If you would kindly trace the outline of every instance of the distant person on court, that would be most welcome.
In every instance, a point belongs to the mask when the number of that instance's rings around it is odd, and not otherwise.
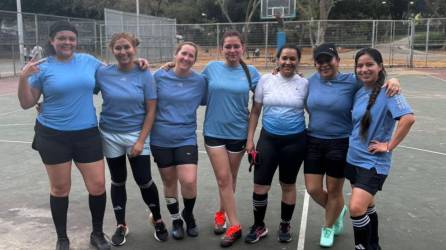
[[[244,42],[240,33],[236,31],[226,31],[222,38],[222,52],[226,61],[215,61],[208,63],[203,72],[208,83],[207,104],[203,131],[206,150],[210,159],[217,181],[219,191],[220,207],[214,217],[214,233],[219,234],[225,233],[221,241],[221,246],[226,247],[231,245],[242,236],[242,228],[236,212],[235,194],[237,176],[241,160],[244,154],[248,130],[249,108],[248,110],[249,91],[254,91],[260,76],[255,67],[246,65],[242,59],[245,48]],[[229,221],[230,227],[226,229],[226,217]]]
[[[99,124],[101,132],[104,153],[109,167],[111,178],[111,197],[117,225],[115,232],[111,239],[112,244],[116,246],[123,245],[126,241],[126,237],[129,231],[125,218],[127,197],[126,188],[127,173],[126,158],[128,159],[135,181],[139,187],[143,200],[152,213],[155,230],[154,236],[157,241],[167,241],[168,233],[161,218],[159,200],[158,189],[152,178],[151,171],[149,136],[155,116],[157,97],[156,88],[151,73],[145,70],[141,70],[134,63],[139,41],[132,33],[114,33],[108,46],[119,64],[100,67],[96,74],[97,85],[102,95],[103,101]]]
[[[344,177],[344,172],[348,147],[348,138],[352,130],[351,112],[355,93],[363,86],[362,82],[357,80],[355,74],[339,72],[340,59],[335,45],[331,43],[325,43],[315,48],[313,58],[317,72],[309,77],[308,97],[306,103],[306,108],[309,115],[309,122],[307,130],[307,151],[304,163],[305,183],[307,191],[315,201],[325,209],[325,222],[321,230],[320,245],[324,247],[333,247],[335,236],[343,233],[343,222],[347,209],[344,205],[343,191]],[[395,95],[399,90],[399,81],[391,78],[386,84],[388,95]],[[325,176],[326,191],[324,189],[324,174]]]
[[[375,206],[375,194],[382,189],[384,182],[390,171],[392,152],[403,140],[416,120],[412,110],[405,98],[399,94],[392,97],[387,96],[382,89],[386,76],[381,53],[377,49],[367,48],[359,51],[355,57],[355,74],[365,85],[356,93],[352,112],[353,130],[349,138],[349,145],[345,170],[345,175],[352,185],[352,194],[350,198],[349,209],[354,231],[355,249],[375,250],[380,249],[378,233],[378,217]],[[397,123],[396,131],[394,132],[395,123]]]
[[[281,221],[278,228],[278,241],[286,243],[292,241],[290,225],[296,201],[296,179],[301,165],[305,157],[306,144],[304,107],[308,89],[308,81],[295,73],[300,61],[301,53],[296,46],[288,44],[279,49],[276,57],[279,68],[279,74],[266,74],[261,77],[255,91],[254,103],[250,115],[246,150],[249,154],[257,150],[256,157],[258,161],[254,169],[253,211],[254,215],[254,223],[245,239],[246,243],[255,243],[268,234],[268,230],[265,224],[264,220],[268,202],[268,194],[276,169],[279,169],[279,179],[282,191],[281,208]],[[263,107],[262,128],[256,148],[254,144],[254,133]]]
[[[33,59],[24,66],[19,81],[18,96],[22,108],[27,109],[36,105],[43,94],[43,102],[41,110],[37,117],[35,128],[35,135],[32,146],[39,153],[46,168],[50,184],[50,207],[58,238],[56,246],[56,250],[69,250],[69,241],[66,230],[68,199],[71,183],[71,169],[73,160],[82,175],[89,194],[89,206],[92,217],[93,230],[90,236],[90,242],[97,249],[110,249],[110,245],[104,236],[103,229],[103,220],[106,203],[104,164],[100,134],[97,125],[96,111],[93,102],[93,91],[95,84],[95,73],[102,63],[90,55],[75,52],[78,32],[72,24],[64,21],[60,21],[53,24],[49,30],[49,58],[39,66]]]
[[[185,234],[183,224],[186,223],[186,234],[190,237],[197,237],[199,232],[193,212],[197,195],[197,175],[198,153],[196,129],[197,129],[197,108],[206,103],[206,81],[204,77],[191,69],[197,59],[198,51],[197,45],[191,42],[182,42],[177,46],[174,57],[175,67],[171,70],[159,69],[154,75],[157,90],[158,102],[156,116],[150,136],[151,148],[154,159],[158,166],[164,186],[164,192],[166,203],[172,219],[172,229],[171,234],[173,238],[179,240],[184,238]],[[180,214],[178,198],[178,182],[179,181],[184,204],[184,208]]]

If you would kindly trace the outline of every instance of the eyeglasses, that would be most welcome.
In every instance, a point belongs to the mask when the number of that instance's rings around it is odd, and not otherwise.
[[[251,172],[254,165],[258,165],[260,163],[258,155],[258,152],[254,150],[248,153],[248,161],[250,165],[249,168],[249,172]]]
[[[242,46],[237,44],[233,45],[230,44],[226,45],[223,47],[226,49],[230,49],[234,48],[235,49],[240,49],[241,47]]]

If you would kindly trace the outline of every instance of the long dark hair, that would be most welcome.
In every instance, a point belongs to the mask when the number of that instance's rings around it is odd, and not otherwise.
[[[234,30],[229,30],[231,31],[227,31],[223,34],[220,45],[223,46],[224,42],[227,37],[235,37],[239,38],[240,41],[243,46],[245,44],[244,40],[242,36],[239,32]],[[245,73],[249,83],[249,89],[252,90],[253,90],[253,88],[252,79],[250,74],[249,69],[246,63],[240,58],[240,60],[239,62],[243,69]]]
[[[372,119],[371,113],[370,111],[373,105],[374,105],[386,78],[386,72],[384,68],[382,55],[379,51],[373,48],[364,48],[357,53],[355,57],[355,73],[357,76],[357,72],[356,68],[358,63],[359,58],[364,55],[369,55],[377,64],[381,66],[382,69],[379,73],[378,78],[373,87],[372,92],[370,95],[366,110],[361,120],[360,127],[360,135],[363,140],[367,139],[368,132]]]

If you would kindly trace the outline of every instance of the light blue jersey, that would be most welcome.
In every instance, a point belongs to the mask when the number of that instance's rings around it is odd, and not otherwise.
[[[203,76],[195,72],[186,77],[178,77],[173,70],[166,71],[161,69],[154,73],[154,77],[157,87],[158,103],[155,121],[151,133],[151,144],[161,147],[179,147],[187,145],[197,145],[196,129],[197,127],[197,108],[201,105],[206,104],[206,82]]]
[[[356,94],[352,113],[353,125],[353,130],[349,140],[349,148],[347,156],[347,162],[355,166],[368,169],[375,168],[378,174],[388,175],[391,164],[391,153],[380,153],[372,154],[368,152],[368,146],[373,139],[382,142],[389,142],[392,136],[395,124],[395,120],[407,114],[412,113],[412,109],[402,95],[396,95],[392,97],[388,97],[383,89],[380,92],[375,103],[370,110],[372,119],[366,140],[362,140],[360,133],[360,124],[368,103],[371,90],[370,88],[363,87]]]
[[[97,126],[97,120],[95,108],[93,104],[93,92],[95,85],[95,76],[96,70],[103,64],[91,55],[80,53],[74,53],[73,57],[69,61],[63,62],[58,60],[54,57],[50,56],[47,61],[39,65],[40,71],[29,78],[29,82],[30,86],[40,90],[43,96],[43,101],[41,110],[36,119],[44,126],[58,130],[67,131],[81,130]]]
[[[275,75],[271,74],[267,74],[262,76],[256,88],[255,95],[255,102],[262,103],[263,107],[262,125],[265,130],[270,133],[276,135],[287,135],[300,133],[305,130],[304,104],[308,91],[308,80],[296,75],[290,78],[283,78],[280,73]]]
[[[123,133],[141,131],[146,114],[146,101],[153,100],[157,98],[155,87],[151,73],[147,71],[141,71],[138,67],[134,67],[131,71],[126,72],[119,70],[116,65],[102,66],[98,71],[96,77],[98,86],[101,92],[103,100],[102,109],[100,116],[100,128],[108,132]]]
[[[309,116],[308,134],[313,137],[324,139],[333,139],[346,138],[350,135],[352,128],[351,112],[353,105],[354,95],[362,85],[356,78],[353,73],[338,73],[335,79],[329,80],[322,79],[319,73],[314,73],[309,79],[309,85],[308,96],[306,106]]]
[[[247,138],[248,120],[249,113],[248,109],[249,95],[249,83],[246,75],[241,65],[237,67],[231,67],[220,61],[209,62],[203,73],[208,82],[208,89],[207,106],[204,124],[204,135],[224,139],[243,140]],[[252,89],[254,89],[261,76],[253,66],[248,66],[252,81]]]

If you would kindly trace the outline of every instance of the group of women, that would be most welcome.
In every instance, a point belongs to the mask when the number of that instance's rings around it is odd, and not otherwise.
[[[304,162],[305,184],[312,198],[325,209],[325,224],[322,229],[320,245],[326,247],[333,246],[334,236],[343,231],[343,219],[346,213],[342,193],[344,177],[349,179],[353,189],[349,206],[355,237],[355,249],[378,249],[378,220],[373,197],[381,188],[390,169],[391,152],[404,138],[414,121],[412,111],[402,95],[397,94],[400,85],[396,79],[385,84],[385,72],[381,55],[376,49],[362,49],[355,57],[355,74],[338,73],[339,58],[334,45],[325,43],[316,49],[314,56],[317,73],[307,80],[296,73],[301,57],[300,49],[292,45],[286,45],[277,52],[278,72],[261,76],[255,68],[244,63],[242,57],[245,48],[241,34],[234,31],[226,32],[222,39],[222,50],[225,60],[210,62],[200,74],[191,69],[198,56],[198,47],[192,42],[180,43],[175,52],[173,69],[160,69],[152,75],[134,62],[139,40],[129,33],[117,33],[111,39],[110,48],[117,61],[117,65],[105,65],[90,55],[75,52],[78,30],[68,22],[57,22],[50,29],[50,55],[44,63],[31,61],[23,68],[19,82],[18,95],[21,106],[26,109],[35,106],[43,94],[43,101],[36,122],[33,146],[40,154],[50,181],[50,207],[57,234],[56,249],[69,249],[66,222],[73,160],[80,171],[88,191],[93,228],[90,239],[91,244],[98,249],[111,249],[102,229],[106,200],[103,156],[105,156],[111,175],[111,197],[116,220],[116,228],[110,243],[117,246],[125,244],[129,228],[125,220],[127,159],[144,201],[151,212],[150,219],[155,228],[154,237],[160,241],[168,240],[168,231],[161,217],[158,189],[151,176],[150,153],[158,167],[164,187],[164,196],[172,221],[171,235],[175,239],[199,236],[199,231],[193,212],[197,194],[197,171],[198,155],[196,131],[197,126],[196,111],[200,105],[207,105],[203,130],[205,145],[218,185],[220,206],[214,216],[214,234],[224,234],[221,240],[221,247],[230,246],[242,237],[242,227],[237,215],[235,196],[237,176],[243,155],[247,152],[253,157],[254,171],[253,204],[254,222],[245,238],[247,243],[255,243],[269,233],[264,221],[268,200],[268,194],[275,171],[279,168],[279,180],[282,188],[281,219],[278,229],[278,241],[291,242],[291,221],[296,201],[296,180],[300,165]],[[92,93],[101,91],[103,101],[98,128]],[[256,147],[253,136],[263,107],[262,128]],[[185,208],[180,213],[178,196],[178,181]],[[248,109],[250,90],[254,95],[251,113]],[[305,123],[304,110],[310,115],[308,129]],[[384,84],[391,93],[392,97],[381,91]],[[392,137],[395,120],[399,120],[396,132]],[[326,173],[326,192],[323,187],[323,178]]]

